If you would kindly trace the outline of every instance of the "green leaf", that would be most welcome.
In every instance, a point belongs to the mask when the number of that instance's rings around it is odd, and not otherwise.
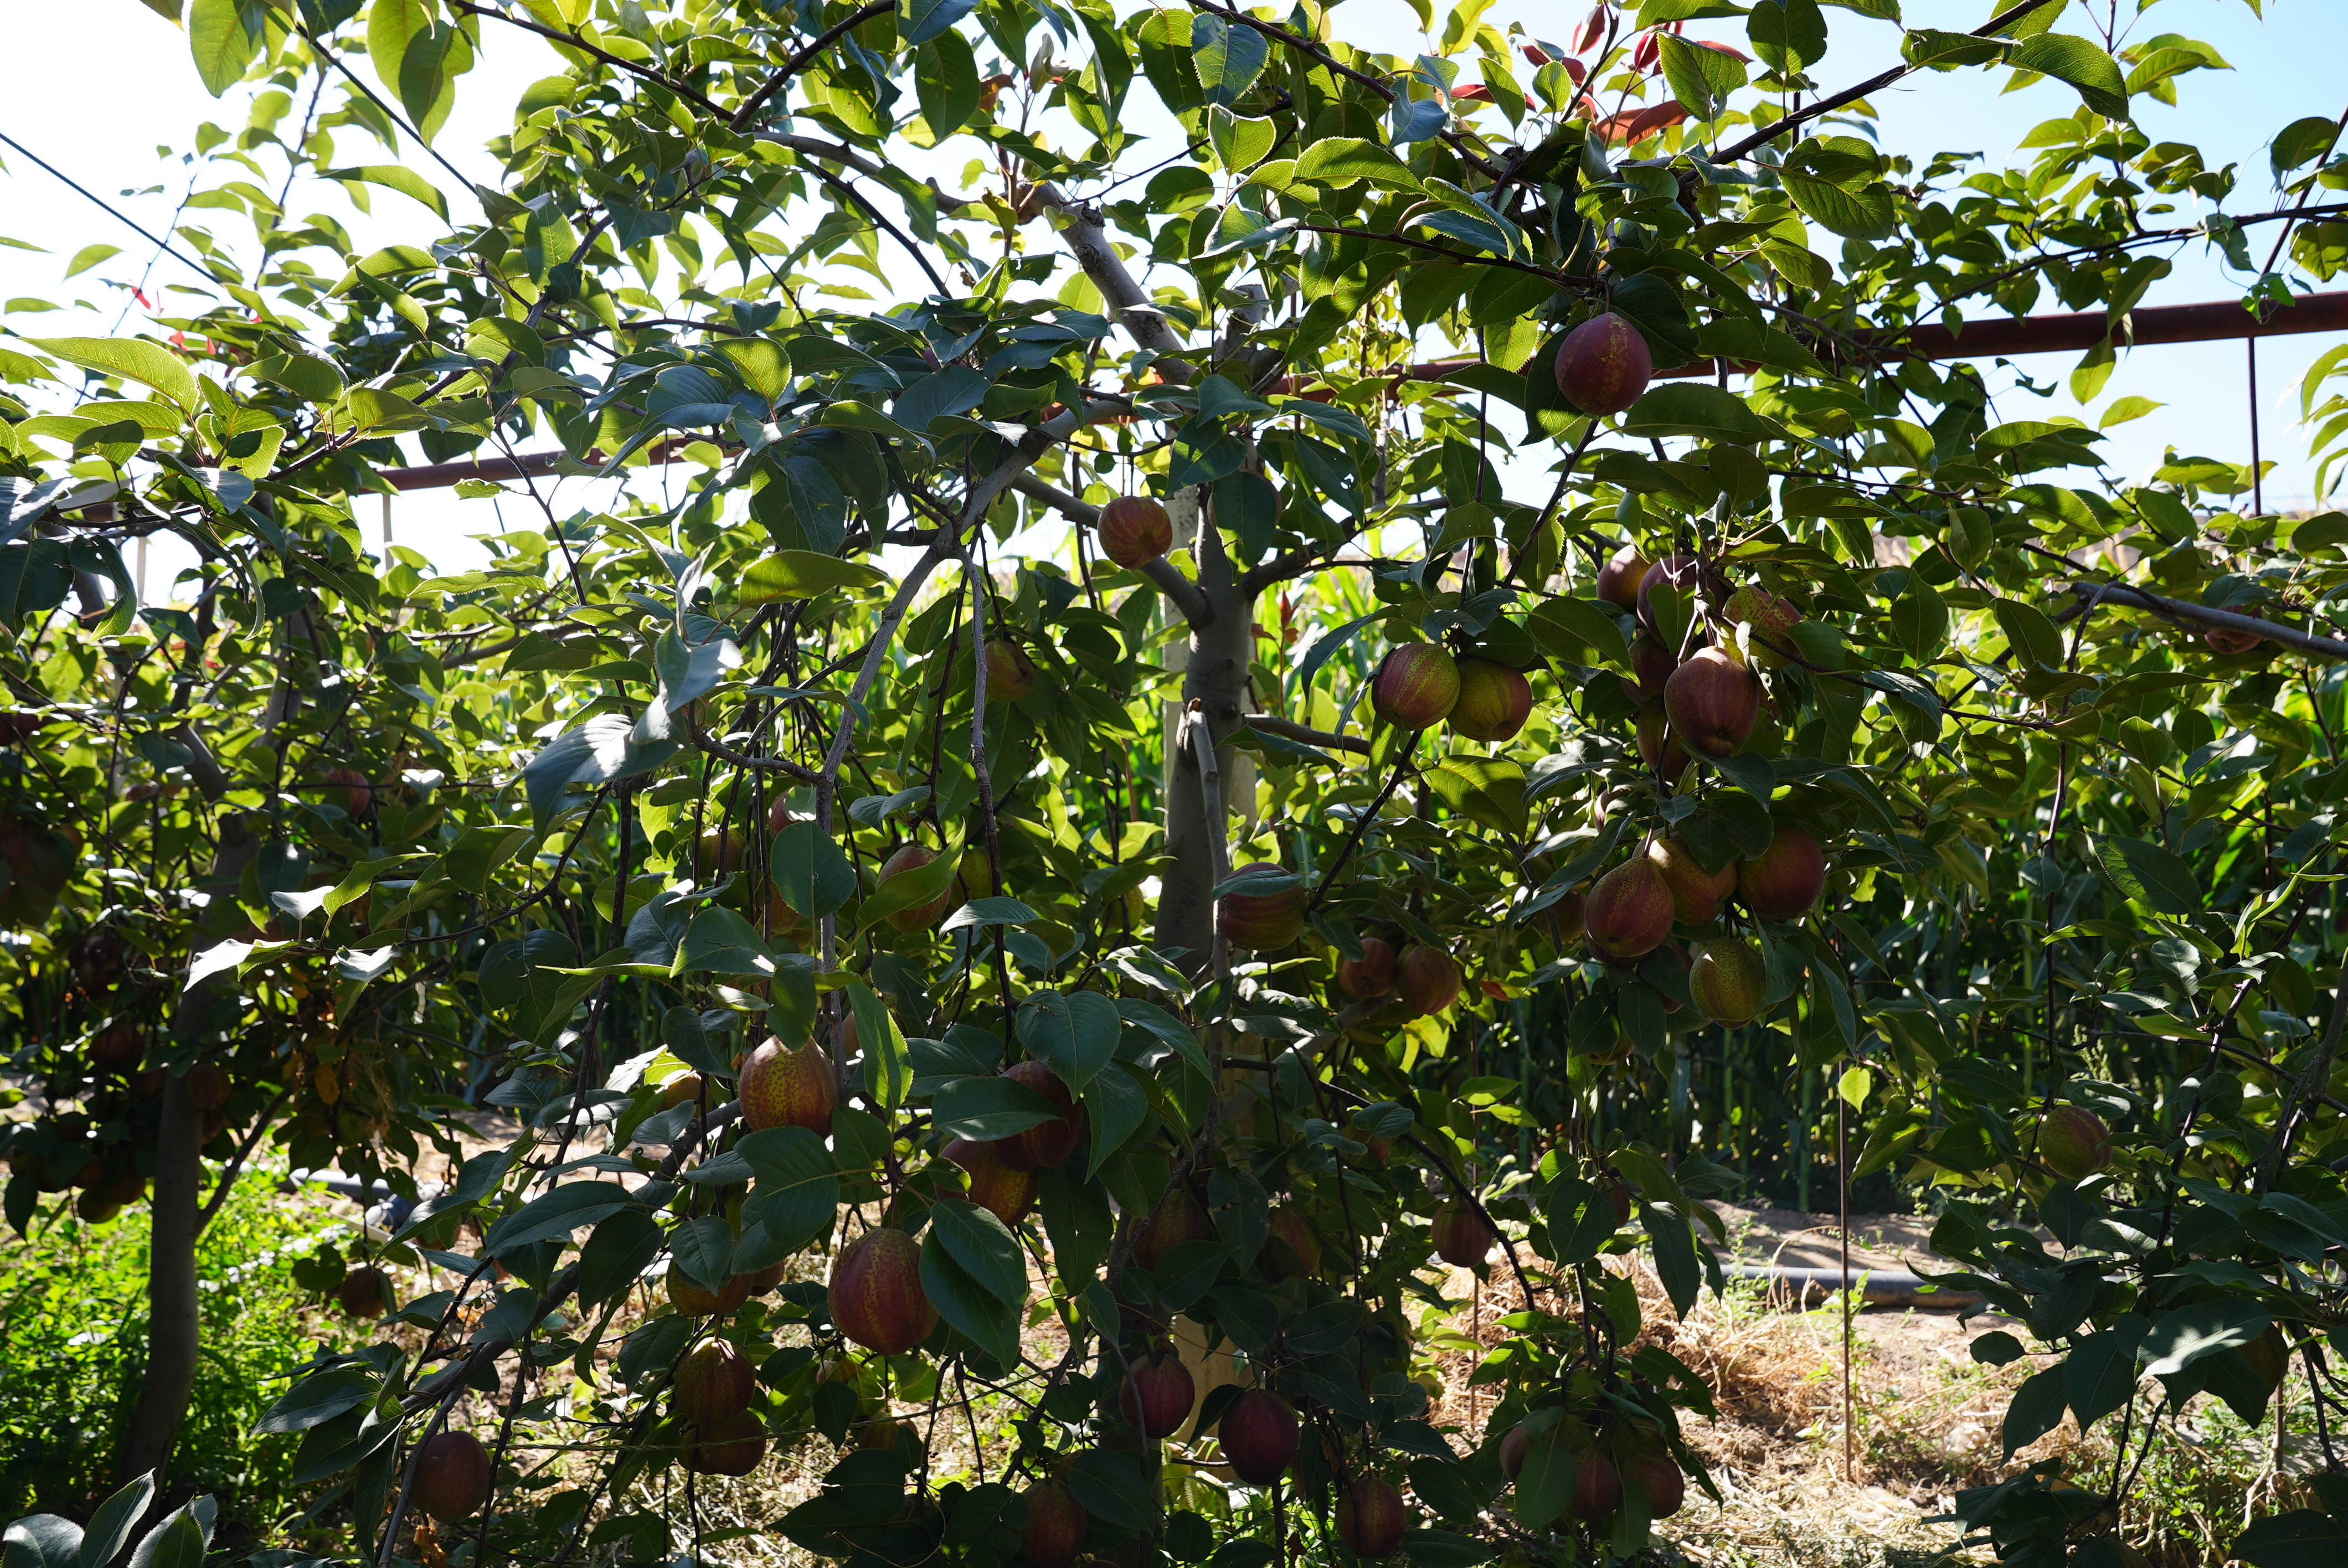
[[[941,935],[967,927],[998,925],[1020,926],[1033,923],[1039,917],[1035,910],[1020,900],[1004,897],[989,897],[972,900],[950,916],[940,927]]]
[[[2064,1368],[2057,1366],[2034,1374],[2020,1386],[2009,1405],[2002,1427],[2003,1459],[2010,1460],[2014,1453],[2058,1426],[2068,1405]]]
[[[1539,1531],[1563,1514],[1572,1500],[1576,1483],[1576,1464],[1573,1456],[1556,1435],[1536,1439],[1529,1445],[1516,1484],[1516,1514],[1525,1528]]]
[[[1613,1194],[1585,1180],[1569,1177],[1552,1187],[1545,1202],[1548,1224],[1556,1262],[1569,1266],[1587,1263],[1595,1257],[1618,1229]]]
[[[407,196],[430,209],[445,222],[449,216],[445,196],[417,170],[402,165],[370,165],[350,167],[322,171],[322,178],[344,181],[356,181],[380,186]]]
[[[1950,618],[1946,608],[1939,594],[1920,576],[1911,574],[1906,589],[1890,605],[1889,615],[1895,639],[1905,651],[1920,664],[1933,659],[1944,642]]]
[[[1740,446],[1791,438],[1777,423],[1754,412],[1741,397],[1722,388],[1696,382],[1677,381],[1648,390],[1622,416],[1622,433],[1641,438],[1684,435]]]
[[[382,1377],[370,1367],[346,1365],[303,1378],[269,1407],[253,1428],[261,1436],[307,1430],[370,1400],[382,1388]]]
[[[193,0],[186,21],[190,45],[200,81],[215,99],[242,79],[252,62],[262,41],[258,26],[248,31],[248,15],[257,25],[261,7],[248,5],[246,0]]]
[[[484,1251],[498,1256],[539,1242],[568,1237],[579,1228],[595,1223],[630,1204],[628,1190],[613,1182],[582,1182],[564,1184],[523,1205],[493,1225],[484,1240]]]
[[[1315,141],[1298,158],[1295,174],[1297,181],[1339,189],[1364,181],[1381,188],[1416,192],[1424,190],[1420,181],[1388,148],[1360,138],[1334,138]]]
[[[1560,596],[1543,600],[1527,618],[1527,629],[1546,651],[1574,663],[1595,664],[1627,672],[1630,648],[1616,620],[1595,600]]]
[[[1787,193],[1797,209],[1832,232],[1849,238],[1880,240],[1889,238],[1898,229],[1897,212],[1889,186],[1879,181],[1869,183],[1855,192],[1833,182],[1788,169],[1781,174]]]
[[[800,1250],[829,1232],[836,1217],[839,1200],[839,1180],[833,1156],[818,1135],[804,1127],[767,1129],[746,1135],[736,1147],[752,1166],[756,1187],[743,1213],[746,1220],[764,1229],[764,1249],[753,1252],[747,1230],[736,1250],[736,1267],[761,1268]]]
[[[1018,1038],[1033,1055],[1046,1063],[1071,1091],[1080,1094],[1113,1057],[1123,1021],[1110,998],[1088,989],[1067,995],[1054,989],[1039,989],[1021,1001],[1016,1025]]]
[[[579,1259],[579,1297],[582,1306],[592,1307],[608,1301],[632,1287],[655,1258],[666,1238],[659,1225],[643,1209],[631,1207],[609,1215],[597,1225],[582,1249]]]
[[[121,248],[110,244],[96,243],[85,247],[76,253],[64,274],[67,278],[74,277],[119,253]]]
[[[2126,897],[2157,912],[2180,917],[2199,913],[2203,907],[2203,890],[2191,870],[2177,855],[2158,845],[2130,838],[2104,838],[2096,845],[2106,874]]]
[[[886,1004],[862,981],[850,980],[847,990],[863,1058],[863,1081],[867,1095],[880,1108],[892,1109],[904,1103],[911,1082],[912,1070],[908,1044]]]
[[[1086,1169],[1097,1171],[1149,1119],[1149,1095],[1128,1066],[1115,1064],[1097,1075],[1082,1094],[1090,1141]]]
[[[77,1568],[104,1568],[116,1557],[152,1501],[157,1488],[157,1473],[149,1471],[114,1493],[93,1514],[82,1542]]]
[[[2107,52],[2084,37],[2050,32],[2024,39],[2011,50],[2007,62],[2014,67],[2052,76],[2073,86],[2091,111],[2114,119],[2127,119],[2130,115],[2127,87],[2119,66]]]
[[[958,1209],[967,1214],[985,1214],[972,1204],[942,1204],[932,1210],[932,1225],[922,1246],[920,1275],[923,1291],[945,1322],[967,1337],[1000,1364],[1007,1368],[1017,1365],[1021,1312],[979,1283],[957,1258],[942,1217]]]
[[[1746,84],[1747,75],[1744,63],[1734,56],[1670,34],[1658,35],[1662,67],[1673,97],[1698,119],[1712,119],[1725,108],[1729,94]]]
[[[2065,662],[2062,636],[2053,621],[2035,607],[2016,600],[2001,597],[1992,601],[1992,611],[2013,651],[2026,665],[2051,671],[2062,670]]]
[[[1192,64],[1208,103],[1229,106],[1251,87],[1269,61],[1269,41],[1252,27],[1231,25],[1218,16],[1203,15],[1194,17],[1191,33]]]
[[[2137,1348],[2144,1339],[2148,1324],[2139,1314],[2123,1314],[2111,1327],[2091,1335],[2075,1348],[2065,1363],[2065,1397],[2082,1431],[2125,1403],[2137,1382]]]
[[[940,1204],[931,1210],[933,1232],[969,1276],[1002,1304],[1015,1308],[1024,1307],[1027,1296],[1026,1260],[1018,1242],[994,1213],[972,1203]]]
[[[870,565],[800,549],[784,549],[755,562],[742,575],[739,591],[741,603],[747,606],[783,600],[803,600],[842,588],[868,589],[887,581],[887,574]]]
[[[983,1142],[1013,1135],[1059,1117],[1056,1108],[1035,1091],[1008,1077],[974,1075],[953,1079],[936,1092],[932,1105],[940,1130],[953,1136]]]
[[[817,921],[841,909],[857,890],[856,872],[835,838],[820,831],[813,820],[791,823],[774,836],[769,850],[771,882],[788,907],[805,918]]]
[[[1756,57],[1775,72],[1797,73],[1821,61],[1828,50],[1828,28],[1816,0],[1757,0],[1747,18],[1747,34]]]
[[[713,1291],[723,1289],[733,1275],[733,1235],[726,1221],[711,1214],[679,1225],[670,1235],[669,1240],[675,1266],[680,1267],[688,1278]]]
[[[254,375],[278,385],[312,403],[332,404],[343,397],[346,383],[339,371],[330,362],[306,354],[283,354],[266,357],[253,363],[251,368]]]
[[[2148,1361],[2145,1370],[2147,1376],[2164,1377],[2178,1373],[2206,1357],[2250,1344],[2264,1334],[2271,1324],[2271,1315],[2255,1301],[2238,1298],[2199,1302],[2165,1314],[2152,1322],[2141,1348]]]
[[[873,927],[889,916],[901,910],[922,908],[941,897],[959,876],[960,859],[958,851],[947,850],[922,866],[907,868],[885,879],[860,908],[857,915],[862,927]]]
[[[204,407],[196,375],[170,349],[143,339],[73,338],[24,340],[46,352],[102,374],[134,380],[160,391],[192,415]]]
[[[2228,1561],[2239,1560],[2253,1568],[2334,1568],[2348,1558],[2348,1520],[2308,1509],[2294,1509],[2256,1520],[2232,1545]]]

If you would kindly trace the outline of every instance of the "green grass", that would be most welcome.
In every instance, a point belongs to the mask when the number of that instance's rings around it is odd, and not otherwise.
[[[43,1511],[81,1520],[114,1489],[117,1431],[137,1396],[145,1355],[148,1211],[142,1203],[107,1225],[88,1225],[71,1216],[41,1219],[30,1237],[0,1235],[0,1520]],[[199,1242],[202,1358],[170,1476],[173,1491],[211,1492],[221,1502],[220,1544],[263,1541],[299,1506],[289,1480],[295,1439],[252,1437],[253,1422],[284,1388],[286,1375],[310,1357],[322,1316],[308,1312],[291,1276],[295,1260],[345,1226],[314,1193],[278,1192],[282,1171],[248,1172]]]

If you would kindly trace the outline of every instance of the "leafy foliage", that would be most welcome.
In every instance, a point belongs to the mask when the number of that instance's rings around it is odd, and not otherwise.
[[[1803,1191],[1822,1103],[1859,1112],[1855,1166],[1929,1189],[1951,1276],[2020,1321],[2039,1364],[2004,1419],[2009,1458],[2065,1418],[2149,1434],[2200,1397],[2256,1420],[2294,1356],[2324,1401],[2348,1200],[2337,1173],[2335,825],[2339,518],[2241,514],[2257,473],[2192,455],[2123,481],[2077,420],[2001,418],[1977,371],[1934,355],[1970,313],[2101,309],[2113,328],[2072,376],[2092,398],[2168,249],[2284,221],[2303,272],[2329,276],[2328,227],[2287,212],[2148,224],[2236,179],[2135,126],[2130,101],[2225,62],[2191,39],[2069,35],[2044,4],[1965,34],[1904,29],[1908,67],[2052,76],[2079,94],[2011,169],[1880,153],[1860,102],[1813,76],[1840,30],[1898,22],[1892,5],[1597,5],[1567,50],[1454,10],[1416,59],[1340,43],[1332,15],[1024,0],[870,5],[195,0],[187,36],[209,91],[252,90],[253,127],[219,162],[401,194],[416,239],[367,252],[231,173],[265,260],[252,276],[200,230],[220,302],[134,339],[30,340],[5,352],[5,917],[16,1055],[52,1112],[10,1130],[9,1221],[110,1220],[151,1180],[156,1290],[168,1292],[204,1154],[234,1171],[261,1143],[416,1200],[338,1289],[407,1334],[311,1363],[258,1424],[300,1437],[299,1481],[350,1488],[348,1552],[388,1557],[421,1513],[532,1563],[624,1538],[644,1557],[691,1542],[694,1520],[595,1512],[673,1465],[719,1472],[858,1413],[840,1371],[925,1401],[1009,1393],[1027,1496],[934,1474],[911,1438],[854,1447],[778,1528],[826,1557],[1264,1562],[1288,1497],[1317,1522],[1374,1477],[1408,1480],[1422,1568],[1619,1557],[1642,1544],[1708,1390],[1641,1327],[1621,1261],[1643,1249],[1679,1312],[1722,1282],[1711,1196],[1754,1169],[1756,1068],[1799,1092],[1766,1109]],[[1263,1500],[1134,1437],[1118,1389],[1179,1315],[1305,1417],[1289,1492]],[[356,515],[405,438],[538,518],[471,571],[363,544]],[[1431,1426],[1406,1303],[1442,1298],[1431,1255],[1519,1282],[1482,1431]],[[518,103],[498,189],[442,190],[422,160],[488,36],[531,35],[562,63]],[[2109,1536],[2108,1497],[2037,1465],[1958,1500],[1959,1518],[2017,1563]],[[561,1465],[520,1464],[508,1420],[448,1427],[469,1389],[573,1426]],[[168,532],[202,558],[183,602],[137,604],[121,548]],[[747,1407],[709,1415],[686,1358],[715,1338],[757,1368]],[[1172,555],[1131,551],[1103,507],[1149,495],[1176,526]],[[163,1463],[181,1418],[152,1377],[122,1443]],[[2330,180],[2332,145],[2301,120],[2276,138],[2278,176]],[[2259,1522],[2245,1554],[2330,1539],[2333,1513]],[[550,479],[626,479],[625,503],[564,514]],[[458,1136],[469,1099],[510,1112],[519,1133],[486,1153]],[[964,137],[976,155],[957,192],[911,171]],[[385,1274],[427,1262],[458,1285],[395,1302]],[[1185,138],[1173,158],[1136,132],[1146,95]],[[1737,12],[1752,55],[1684,31]],[[2292,273],[2262,272],[2251,302],[2289,309]],[[615,1327],[641,1284],[673,1307]],[[1013,550],[1056,516],[1070,548]],[[1546,466],[1543,505],[1502,480]]]

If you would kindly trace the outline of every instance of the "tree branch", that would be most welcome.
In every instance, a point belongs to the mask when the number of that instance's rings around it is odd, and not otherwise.
[[[1159,368],[1165,378],[1187,384],[1197,376],[1197,368],[1182,356],[1184,346],[1162,310],[1151,303],[1115,248],[1095,210],[1072,200],[1052,182],[1041,182],[1035,189],[1042,200],[1062,217],[1061,235],[1083,272],[1104,297],[1110,317],[1123,326],[1138,345],[1160,354]]]
[[[1243,715],[1246,725],[1260,732],[1328,750],[1335,750],[1367,756],[1372,748],[1367,739],[1318,730],[1271,714],[1259,712]]]
[[[831,808],[840,771],[857,723],[857,709],[870,691],[898,627],[926,579],[941,561],[950,558],[957,545],[954,537],[941,531],[931,547],[907,574],[880,619],[844,708],[820,775],[815,781],[818,831],[829,835],[831,830]]]
[[[866,21],[896,10],[896,0],[871,0],[790,56],[728,121],[731,128],[738,132],[746,128],[757,113],[816,55]]]
[[[1903,63],[1842,92],[1822,99],[1808,108],[1791,114],[1717,152],[1710,160],[1716,165],[1735,161],[1803,124],[1840,109],[1905,77],[1918,67]],[[2065,3],[2065,0],[2024,0],[1975,29],[1971,36],[1986,38],[2047,5]]]
[[[493,18],[542,36],[566,47],[573,48],[615,69],[682,97],[722,122],[729,118],[726,110],[703,94],[652,67],[608,53],[580,37],[470,0],[450,0],[451,8],[471,16]]]

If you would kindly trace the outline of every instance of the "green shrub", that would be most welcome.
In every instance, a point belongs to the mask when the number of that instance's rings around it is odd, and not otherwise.
[[[107,1225],[88,1225],[68,1214],[36,1223],[32,1235],[0,1237],[0,1519],[45,1511],[81,1520],[118,1484],[115,1458],[119,1425],[137,1399],[146,1350],[148,1211],[142,1203]],[[202,1352],[187,1422],[173,1458],[170,1490],[211,1492],[221,1501],[220,1543],[261,1538],[298,1506],[290,1481],[294,1439],[252,1437],[253,1423],[310,1353],[318,1322],[292,1277],[294,1263],[344,1225],[314,1191],[283,1192],[283,1170],[247,1172],[199,1242]]]

